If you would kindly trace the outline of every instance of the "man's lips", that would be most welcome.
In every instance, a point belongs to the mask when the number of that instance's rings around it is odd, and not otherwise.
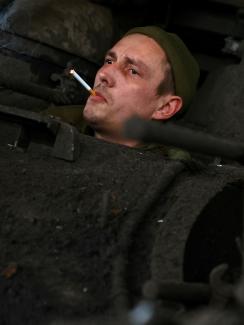
[[[95,90],[95,95],[94,96],[90,96],[91,98],[92,99],[98,101],[107,101],[104,95],[99,92]]]

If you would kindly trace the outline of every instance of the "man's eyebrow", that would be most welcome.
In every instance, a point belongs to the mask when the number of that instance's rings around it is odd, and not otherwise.
[[[148,66],[142,61],[140,59],[136,59],[126,56],[125,58],[125,62],[129,64],[135,65],[141,67],[145,70],[148,70]],[[109,56],[109,57],[113,58],[117,58],[117,54],[114,51],[110,50],[106,53],[105,57]]]
[[[146,70],[148,69],[148,67],[144,62],[139,59],[129,58],[131,57],[125,57],[125,61],[130,64],[138,66]]]
[[[115,52],[111,50],[110,50],[106,53],[105,57],[110,56],[108,57],[116,58],[117,56]]]

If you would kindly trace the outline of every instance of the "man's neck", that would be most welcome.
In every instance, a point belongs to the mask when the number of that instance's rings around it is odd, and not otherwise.
[[[98,132],[95,132],[95,136],[98,140],[99,139],[109,142],[124,145],[130,147],[136,147],[140,145],[140,142],[138,140],[134,140],[126,139],[121,137],[103,134]]]

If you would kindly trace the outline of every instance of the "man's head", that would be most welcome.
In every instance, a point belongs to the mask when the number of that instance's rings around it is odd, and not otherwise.
[[[184,107],[189,104],[195,90],[199,72],[198,67],[188,50],[180,39],[175,35],[166,32],[157,27],[149,26],[151,27],[141,27],[132,29],[110,50],[106,53],[104,64],[97,73],[94,87],[98,96],[90,96],[84,110],[84,117],[90,126],[94,129],[97,136],[115,142],[119,142],[124,124],[126,120],[135,115],[145,119],[166,120],[172,117]]]

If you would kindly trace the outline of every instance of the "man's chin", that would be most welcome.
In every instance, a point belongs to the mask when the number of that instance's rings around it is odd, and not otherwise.
[[[97,102],[96,106],[95,104],[88,101],[85,106],[83,112],[83,116],[85,120],[90,121],[103,120],[107,118],[108,112],[109,111],[107,105],[102,104],[101,102],[100,106]]]
[[[98,111],[93,107],[95,106],[91,105],[87,102],[86,106],[84,108],[83,113],[83,117],[85,121],[88,121],[97,115],[96,111]]]
[[[92,127],[98,126],[101,122],[102,118],[102,116],[92,109],[88,108],[87,109],[85,108],[83,112],[83,118],[86,123]]]

